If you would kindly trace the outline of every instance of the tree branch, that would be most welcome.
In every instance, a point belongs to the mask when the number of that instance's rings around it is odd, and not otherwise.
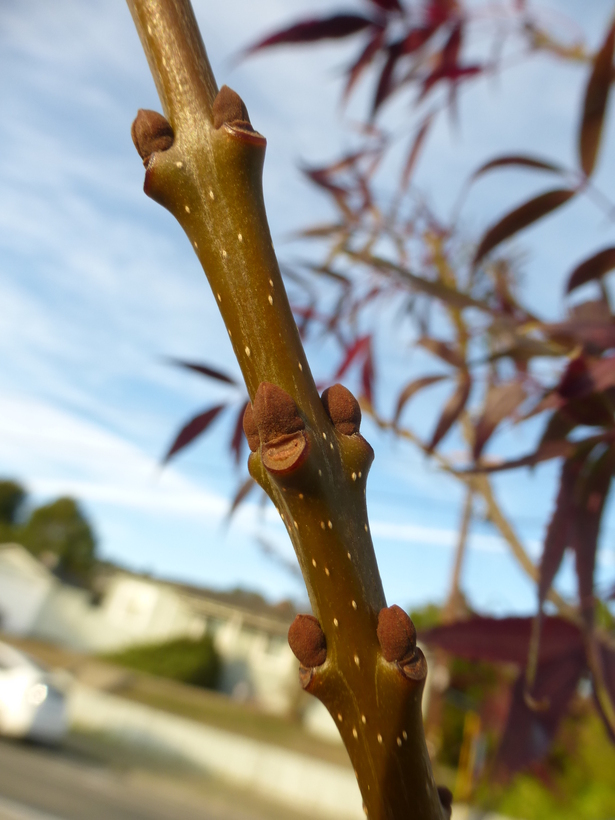
[[[410,621],[398,607],[387,608],[367,522],[365,483],[373,452],[358,432],[360,413],[356,400],[340,385],[322,399],[318,396],[286,295],[272,245],[262,197],[261,176],[266,140],[252,128],[242,101],[229,88],[217,89],[189,0],[128,0],[169,124],[151,112],[139,112],[132,135],[146,165],[145,192],[169,210],[181,224],[205,269],[252,399],[243,424],[251,447],[250,472],[272,499],[286,525],[297,554],[317,622],[303,615],[293,626],[293,646],[302,663],[302,684],[325,704],[337,724],[353,764],[368,817],[379,820],[441,820],[450,811],[440,803],[425,744],[420,702],[427,668]]]

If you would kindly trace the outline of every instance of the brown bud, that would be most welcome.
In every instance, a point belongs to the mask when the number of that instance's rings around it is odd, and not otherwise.
[[[267,443],[284,436],[295,433],[305,428],[305,424],[299,413],[295,402],[291,396],[279,386],[263,381],[258,388],[253,403],[253,416],[258,429],[261,441]]]
[[[438,786],[437,790],[440,801],[445,813],[447,819],[451,817],[452,811],[453,794],[447,787],[443,786]]]
[[[412,657],[416,646],[416,630],[412,621],[405,611],[396,605],[381,609],[378,618],[377,635],[385,660],[392,662],[396,661],[401,663]]]
[[[254,418],[252,406],[250,402],[248,402],[245,409],[243,417],[243,430],[250,449],[253,453],[260,447],[260,439]]]
[[[264,466],[272,473],[283,474],[295,469],[303,462],[309,451],[308,439],[304,432],[305,424],[292,397],[282,388],[264,381],[259,386],[253,402],[253,416],[262,445],[261,453]]]
[[[326,389],[323,393],[321,398],[327,414],[338,431],[345,435],[352,435],[359,432],[361,420],[361,410],[358,402],[349,390],[339,383]]]
[[[317,619],[311,615],[297,615],[290,627],[288,633],[288,640],[291,649],[303,667],[309,669],[322,665],[326,659],[326,639],[323,631]]]
[[[227,123],[233,127],[240,128],[244,130],[253,131],[245,104],[239,95],[227,86],[223,85],[219,91],[214,101],[212,111],[214,128],[219,129],[223,124]]]
[[[146,167],[153,152],[168,150],[173,145],[174,133],[170,124],[160,113],[150,110],[140,109],[131,127],[131,134],[133,142]]]

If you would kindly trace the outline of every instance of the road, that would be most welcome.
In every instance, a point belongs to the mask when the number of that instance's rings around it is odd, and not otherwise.
[[[94,754],[92,747],[69,741],[63,749],[57,750],[16,742],[0,740],[0,820],[179,820],[297,820],[269,806],[264,806],[245,794],[234,792],[193,773],[180,775],[171,765],[145,768],[122,763],[120,753],[117,757],[121,765],[110,765],[108,748],[105,755]]]

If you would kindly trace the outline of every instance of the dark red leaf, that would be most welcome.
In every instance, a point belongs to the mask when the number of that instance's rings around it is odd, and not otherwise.
[[[429,645],[437,647],[469,660],[512,663],[524,667],[526,661],[533,627],[533,617],[511,617],[499,619],[479,616],[432,628],[420,634],[420,639]],[[542,630],[543,640],[540,646],[538,658],[539,663],[560,659],[570,652],[583,649],[583,636],[578,627],[562,618],[553,616],[544,616]]]
[[[448,67],[452,67],[457,66],[464,31],[462,22],[458,21],[453,27],[447,41],[444,46],[441,57],[441,65]]]
[[[518,232],[564,204],[575,194],[575,190],[557,189],[542,194],[526,202],[505,216],[489,229],[483,237],[474,257],[473,264],[478,265],[485,255],[498,245]]]
[[[241,407],[236,418],[236,422],[233,433],[230,447],[234,457],[235,463],[239,465],[243,448],[246,441],[243,429],[243,418],[248,402],[246,401]]]
[[[488,171],[495,169],[513,166],[518,166],[551,172],[559,174],[564,174],[566,169],[547,161],[524,155],[505,155],[492,160],[479,167],[473,174],[471,179],[474,180]]]
[[[173,364],[185,368],[219,381],[237,386],[237,381],[231,377],[224,373],[207,365],[176,359],[168,359]]]
[[[612,320],[606,321],[599,321],[589,319],[585,321],[571,320],[559,323],[547,324],[543,327],[554,340],[566,340],[573,343],[582,344],[589,353],[599,353],[615,347],[615,324]]]
[[[534,412],[552,408],[555,410],[550,419],[542,440],[566,437],[577,425],[613,427],[612,395],[610,395],[615,385],[615,357],[610,356],[596,361],[581,354],[570,361],[555,391],[541,401]]]
[[[441,66],[437,68],[427,76],[423,82],[421,93],[418,99],[422,100],[433,87],[438,82],[442,80],[457,81],[465,77],[474,76],[483,72],[485,67],[476,64],[465,66]]]
[[[373,4],[387,11],[403,11],[401,4],[400,6],[399,0],[370,0]]]
[[[344,358],[334,376],[334,380],[337,380],[341,378],[356,359],[366,355],[366,351],[369,349],[371,337],[369,336],[362,336],[346,349]]]
[[[423,347],[446,362],[454,367],[459,368],[464,366],[465,362],[461,353],[450,345],[440,340],[428,337],[422,337],[417,340],[417,344]]]
[[[170,458],[193,441],[206,430],[218,415],[227,405],[222,404],[213,407],[205,412],[198,415],[188,422],[180,431],[163,459],[163,464],[168,462]]]
[[[575,553],[575,561],[581,609],[587,621],[591,624],[594,607],[594,576],[598,541],[605,502],[609,492],[615,466],[615,448],[611,445],[591,464],[586,475],[582,476],[582,485],[577,489],[576,510],[571,530],[571,545]]]
[[[567,457],[574,451],[575,445],[567,441],[550,441],[545,444],[532,453],[517,459],[506,461],[496,464],[485,465],[467,470],[468,473],[487,473],[500,472],[513,469],[517,469],[521,467],[535,466],[537,464],[554,458]]]
[[[342,155],[340,158],[329,165],[317,169],[313,169],[315,174],[319,174],[326,177],[330,176],[339,171],[355,168],[358,162],[370,153],[367,149],[355,151]]]
[[[615,268],[615,247],[609,247],[594,255],[576,267],[569,277],[567,285],[566,292],[569,293],[576,288],[588,282],[598,279],[611,270]]]
[[[595,394],[569,401],[563,409],[572,420],[578,425],[582,425],[607,428],[613,428],[614,423],[613,412],[613,405],[612,396],[606,396],[602,394]]]
[[[369,344],[367,348],[361,373],[362,392],[364,397],[366,398],[370,405],[373,404],[373,386],[375,375],[371,344]]]
[[[597,361],[591,362],[589,366],[589,374],[594,392],[601,392],[606,390],[615,386],[615,356],[606,356]]]
[[[479,458],[485,445],[496,429],[500,422],[512,414],[526,398],[525,390],[519,382],[515,381],[496,386],[490,389],[487,395],[483,412],[476,425],[473,452],[474,461]]]
[[[435,32],[437,27],[431,26],[427,27],[420,27],[410,30],[404,38],[402,42],[402,49],[404,54],[408,54],[414,52],[430,39]]]
[[[444,375],[432,375],[419,378],[410,382],[401,392],[398,398],[393,424],[397,425],[402,412],[407,403],[416,393],[425,388],[446,378]]]
[[[227,515],[227,520],[231,518],[237,509],[256,485],[255,481],[249,476],[239,487],[233,499]]]
[[[613,71],[613,56],[615,44],[615,22],[608,31],[605,41],[595,57],[592,72],[589,79],[585,94],[583,111],[579,134],[579,153],[581,168],[587,176],[591,175],[595,165],[601,140],[601,136]]]
[[[435,448],[450,429],[462,412],[467,402],[470,393],[471,385],[471,378],[467,372],[462,372],[459,377],[458,384],[456,389],[445,406],[436,426],[427,450],[431,451]]]
[[[304,174],[316,184],[324,188],[338,197],[346,197],[348,192],[345,188],[335,183],[330,180],[331,173],[331,169],[327,168],[322,169],[303,169]]]
[[[293,43],[304,43],[333,38],[341,38],[349,36],[374,24],[373,20],[359,15],[351,14],[338,14],[330,17],[317,19],[308,19],[279,31],[260,41],[247,49],[244,54],[250,54],[268,47]]]
[[[554,510],[549,523],[545,537],[539,568],[538,594],[539,598],[539,609],[541,610],[548,592],[560,566],[566,549],[570,544],[571,529],[576,512],[575,505],[575,493],[578,478],[583,465],[583,459],[570,458],[563,463],[560,476],[559,488]]]
[[[593,383],[587,361],[582,354],[570,360],[562,377],[557,387],[557,392],[563,399],[569,399],[579,397],[587,394],[593,392]]]
[[[400,190],[405,191],[408,186],[415,166],[429,128],[432,121],[432,115],[426,117],[413,141],[401,178]]]
[[[548,750],[571,700],[576,691],[579,681],[586,668],[585,655],[582,648],[571,649],[565,655],[538,665],[532,695],[534,701],[545,706],[541,708],[531,708],[527,701],[525,675],[521,672],[514,686],[511,706],[498,755],[498,764],[511,774],[544,757]]]
[[[398,60],[402,55],[402,43],[398,42],[389,46],[387,59],[381,72],[372,106],[372,117],[376,114],[379,108],[382,104],[396,89],[396,85],[393,80],[393,73]]]
[[[430,0],[425,11],[425,15],[430,24],[434,26],[439,26],[447,21],[456,10],[456,4],[448,0]]]
[[[568,311],[569,319],[574,322],[593,324],[613,324],[614,320],[609,305],[603,297],[597,299],[589,300],[571,306]]]
[[[365,69],[371,62],[383,45],[385,32],[384,28],[375,28],[371,37],[360,56],[351,67],[348,72],[348,77],[344,91],[344,99],[347,99],[356,83]]]
[[[463,25],[461,21],[457,21],[454,25],[433,69],[427,77],[423,80],[421,92],[419,99],[423,99],[426,95],[437,82],[444,79],[457,80],[468,70],[458,65],[458,61],[461,45],[463,33]]]
[[[566,411],[566,406],[559,410],[557,410],[549,416],[541,437],[537,450],[539,450],[549,444],[566,442],[566,439],[578,424]]]

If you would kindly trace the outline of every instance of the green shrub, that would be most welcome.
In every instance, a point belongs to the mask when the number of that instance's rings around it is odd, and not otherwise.
[[[594,710],[590,701],[578,701],[566,719],[546,760],[532,770],[517,774],[510,784],[498,786],[490,782],[483,783],[479,790],[478,801],[506,816],[523,818],[527,820],[610,820],[615,817],[615,789],[613,785],[613,773],[615,769],[615,750]]]
[[[142,672],[206,688],[216,688],[219,678],[221,665],[219,656],[209,635],[205,635],[197,641],[186,638],[181,638],[159,644],[151,644],[131,647],[121,652],[105,655],[105,659],[117,664]]]

